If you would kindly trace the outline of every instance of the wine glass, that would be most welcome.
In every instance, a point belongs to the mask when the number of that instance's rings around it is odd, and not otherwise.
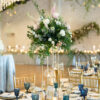
[[[64,95],[63,98],[63,100],[69,100],[69,95]]]
[[[83,96],[84,100],[85,100],[86,95],[87,96],[88,91],[87,87],[86,89],[82,89],[81,92],[81,96]]]
[[[78,87],[80,92],[83,88],[85,86],[83,84],[79,84]]]
[[[54,88],[57,89],[58,87],[58,83],[54,83]]]
[[[32,100],[39,100],[39,94],[33,94],[32,92],[31,98],[32,96]]]
[[[97,67],[94,67],[94,71],[96,74],[97,70]]]
[[[30,83],[29,82],[25,82],[24,84],[25,90],[26,88],[26,93],[30,93],[28,91],[30,87]]]
[[[14,91],[15,97],[16,95],[16,100],[18,100],[18,98],[20,90],[19,88],[15,88]]]

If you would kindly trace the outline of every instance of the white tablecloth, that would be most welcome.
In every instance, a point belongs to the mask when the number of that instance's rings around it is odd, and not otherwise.
[[[15,65],[14,60],[12,55],[2,55],[4,56],[0,55],[0,90],[5,91],[3,92],[8,91],[9,92],[14,90],[14,84],[13,77],[15,74]]]

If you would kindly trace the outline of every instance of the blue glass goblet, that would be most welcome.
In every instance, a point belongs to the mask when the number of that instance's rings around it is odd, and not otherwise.
[[[85,86],[83,84],[79,84],[78,86],[80,93],[83,88]]]
[[[58,87],[58,83],[54,83],[54,88],[57,89]]]
[[[16,100],[18,100],[18,98],[20,90],[19,88],[15,88],[14,91],[15,97],[16,95]]]
[[[30,87],[30,83],[29,82],[25,82],[24,84],[25,90],[26,88],[26,93],[30,93],[28,91]]]
[[[84,71],[87,71],[88,70],[88,66],[85,66],[84,69]]]
[[[32,100],[39,100],[39,94],[33,94],[32,92],[31,98],[32,96]]]
[[[69,100],[69,95],[64,95],[63,98],[63,100]]]
[[[83,67],[85,66],[81,65],[81,69],[85,68]]]
[[[83,96],[84,100],[85,100],[86,95],[87,96],[88,91],[87,87],[86,89],[82,89],[81,92],[81,96]]]
[[[94,67],[94,71],[96,74],[97,70],[97,69],[98,68]]]

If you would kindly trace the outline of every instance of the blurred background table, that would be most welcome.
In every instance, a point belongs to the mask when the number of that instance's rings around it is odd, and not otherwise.
[[[9,54],[10,55],[0,55],[0,90],[5,91],[3,92],[8,91],[9,92],[14,90],[14,82],[13,77],[15,74],[15,65],[14,61],[13,56]]]

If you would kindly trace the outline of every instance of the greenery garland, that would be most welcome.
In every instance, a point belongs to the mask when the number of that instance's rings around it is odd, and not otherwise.
[[[29,1],[31,0],[23,0],[21,1],[17,1],[13,3],[5,8],[4,6],[2,11],[0,11],[1,12],[2,12],[8,9],[14,9],[14,7],[20,5],[21,4],[25,4]]]
[[[75,1],[78,5],[83,6],[85,7],[86,11],[89,11],[91,7],[93,7],[91,8],[100,7],[100,0],[64,0],[67,1]]]
[[[72,40],[74,40],[72,41],[78,40],[83,37],[89,34],[90,31],[93,30],[97,32],[97,34],[100,34],[100,29],[99,25],[95,22],[92,22],[90,23],[86,25],[85,25],[79,29],[78,29],[74,31],[73,32]]]

